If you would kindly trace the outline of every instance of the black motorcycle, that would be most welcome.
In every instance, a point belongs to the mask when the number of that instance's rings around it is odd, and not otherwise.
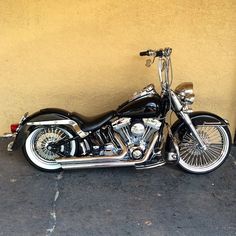
[[[159,95],[152,84],[137,92],[127,101],[114,110],[107,112],[96,117],[87,118],[77,113],[55,108],[43,109],[31,115],[25,114],[18,124],[11,125],[11,134],[4,135],[14,137],[14,141],[7,146],[9,151],[19,148],[23,148],[25,156],[30,163],[41,170],[50,171],[65,169],[133,166],[137,169],[147,169],[169,164],[177,164],[187,171],[194,173],[207,173],[219,167],[229,155],[231,143],[231,136],[228,127],[228,121],[214,114],[207,112],[192,112],[191,106],[194,101],[193,84],[189,82],[181,83],[175,90],[171,89],[172,76],[171,57],[172,48],[166,48],[159,50],[149,50],[140,52],[140,56],[147,56],[153,58],[147,60],[146,65],[150,66],[158,57],[158,72],[162,90]],[[174,111],[178,119],[171,128],[167,122],[167,116],[170,111]]]

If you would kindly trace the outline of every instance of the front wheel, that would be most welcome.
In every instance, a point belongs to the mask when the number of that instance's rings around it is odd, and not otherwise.
[[[51,151],[47,148],[50,143],[54,143],[59,141],[63,139],[71,138],[74,136],[72,132],[66,128],[62,127],[36,127],[30,134],[27,138],[23,148],[24,153],[26,158],[32,165],[41,170],[48,171],[56,171],[61,169],[61,165],[54,160],[61,156],[74,156],[76,152],[76,142],[74,141],[69,142],[61,146],[59,152],[57,153]]]
[[[179,143],[179,147],[180,155],[179,165],[188,172],[200,174],[207,173],[212,171],[219,167],[225,160],[228,156],[230,151],[231,141],[231,137],[230,132],[227,126],[215,125],[202,125],[202,116],[201,118],[201,122],[198,123],[198,119],[193,122],[196,130],[206,146],[206,149],[202,149],[199,145],[198,142],[189,130],[188,128],[184,127],[178,130],[178,132],[174,134]]]

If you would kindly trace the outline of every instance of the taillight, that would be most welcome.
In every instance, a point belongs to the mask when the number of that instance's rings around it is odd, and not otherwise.
[[[19,126],[19,124],[11,124],[10,128],[12,133],[16,133],[17,130]]]

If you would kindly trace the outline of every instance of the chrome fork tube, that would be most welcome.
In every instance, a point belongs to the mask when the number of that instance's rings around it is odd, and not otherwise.
[[[172,91],[170,91],[173,104],[176,112],[178,113],[188,126],[189,128],[200,145],[200,149],[201,148],[204,150],[206,150],[206,146],[199,135],[194,126],[188,114],[183,112],[182,109],[183,107],[175,93]]]
[[[179,113],[180,115],[184,120],[197,140],[199,142],[200,146],[200,148],[203,148],[201,149],[206,150],[206,146],[199,135],[194,126],[192,123],[191,119],[190,119],[189,115],[181,111]]]

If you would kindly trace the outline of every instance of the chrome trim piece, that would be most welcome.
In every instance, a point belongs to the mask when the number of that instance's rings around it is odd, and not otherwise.
[[[161,126],[162,123],[158,120],[160,119],[154,118],[143,118],[143,121],[145,125],[152,128],[156,130],[159,130]]]
[[[22,124],[25,119],[27,118],[29,113],[27,111],[22,117],[20,120],[19,124]]]
[[[184,105],[182,111],[186,113],[188,113],[188,114],[193,112],[193,110],[189,105],[185,105],[185,107]]]
[[[206,126],[213,126],[211,125],[215,126],[222,125],[222,123],[220,122],[208,122],[204,121],[203,125]]]
[[[82,131],[78,124],[74,121],[69,119],[64,119],[66,120],[60,120],[44,121],[28,122],[27,125],[30,126],[36,126],[59,125],[67,125],[71,126],[78,135],[82,138],[86,137],[89,133],[87,132]]]
[[[131,98],[130,97],[129,101],[132,101],[136,99],[141,97],[148,96],[155,94],[156,94],[155,88],[153,84],[150,84],[144,88],[140,91],[135,92]]]
[[[176,153],[174,152],[168,152],[167,155],[167,160],[171,162],[174,161],[178,160],[177,159]]]
[[[226,119],[224,119],[225,123],[228,125],[229,125],[229,121]]]
[[[8,152],[12,152],[14,150],[12,148],[16,137],[16,133],[5,133],[1,136],[0,137],[1,138],[5,138],[3,139],[7,138],[5,139],[12,138],[14,139],[8,144],[7,149]]]
[[[13,148],[14,141],[13,141],[9,143],[7,147],[7,151],[10,152],[12,152],[13,151],[12,146]]]
[[[16,136],[16,134],[10,133],[4,133],[4,134],[0,136],[0,138],[11,138]]]
[[[27,111],[22,117],[19,122],[19,125],[16,130],[16,134],[18,134],[19,131],[22,126],[22,124],[24,121],[25,119],[26,121],[26,117],[27,118],[29,113]]]
[[[146,129],[143,123],[135,123],[130,127],[130,131],[133,136],[142,137],[144,134]]]
[[[163,51],[163,56],[166,57],[170,57],[170,56],[172,52],[172,48],[166,47],[168,48],[164,48]]]
[[[171,90],[170,92],[172,100],[172,102],[174,105],[174,107],[176,111],[177,112],[182,110],[183,106],[179,100],[176,94]]]
[[[122,118],[121,118],[113,122],[112,121],[112,126],[114,130],[118,131],[120,129],[126,127],[126,126],[131,124],[131,118],[128,118],[124,117]]]
[[[195,99],[195,95],[194,94],[191,94],[184,96],[182,99],[184,103],[189,105],[193,104],[193,103]]]

